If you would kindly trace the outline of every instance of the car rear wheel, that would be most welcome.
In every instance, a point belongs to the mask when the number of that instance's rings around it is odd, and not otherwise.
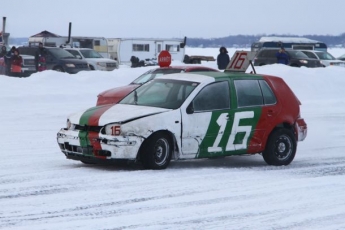
[[[280,166],[283,165],[287,165],[291,163],[294,158],[296,153],[296,149],[297,145],[296,140],[293,134],[290,130],[284,128],[280,128],[275,130],[271,133],[267,142],[266,147],[263,153],[263,157],[266,163],[270,165]]]
[[[144,168],[149,169],[164,169],[167,167],[170,162],[172,155],[172,149],[171,140],[169,136],[167,134],[163,133],[156,133],[151,136],[142,147],[140,155],[141,160],[144,167]]]

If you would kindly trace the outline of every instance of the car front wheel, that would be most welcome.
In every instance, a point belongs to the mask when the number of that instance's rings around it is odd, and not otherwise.
[[[59,66],[58,66],[54,68],[55,71],[60,72],[64,72],[63,68]]]
[[[273,131],[269,137],[268,141],[267,142],[266,147],[263,153],[263,157],[266,163],[270,165],[280,166],[283,165],[287,165],[291,163],[294,158],[296,153],[296,149],[297,145],[296,140],[293,134],[290,130],[282,128]]]
[[[141,150],[141,154],[140,157],[144,168],[149,169],[165,169],[168,165],[170,162],[172,155],[172,147],[171,143],[170,138],[167,134],[161,133],[156,133],[151,136],[144,145]]]

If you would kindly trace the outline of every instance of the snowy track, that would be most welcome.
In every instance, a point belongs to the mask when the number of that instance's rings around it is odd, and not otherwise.
[[[171,162],[168,169],[160,171],[142,170],[140,165],[121,165],[109,166],[85,165],[79,162],[65,159],[56,142],[56,133],[65,123],[66,116],[70,113],[92,106],[95,102],[97,93],[110,87],[128,83],[146,69],[136,70],[120,69],[112,73],[85,73],[75,76],[71,76],[49,71],[34,76],[30,79],[14,79],[0,76],[1,134],[0,201],[0,229],[65,229],[251,229],[345,229],[345,110],[344,101],[345,70],[321,69],[321,74],[305,68],[298,69],[275,65],[259,68],[258,72],[271,72],[270,74],[283,76],[302,102],[302,114],[308,125],[308,135],[305,141],[299,143],[295,160],[289,166],[277,167],[266,165],[261,156],[240,156],[208,160],[194,160]],[[335,79],[336,84],[328,83],[327,93],[320,93],[318,87],[324,83],[324,74]]]

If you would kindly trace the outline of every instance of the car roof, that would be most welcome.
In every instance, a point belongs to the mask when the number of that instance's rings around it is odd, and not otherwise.
[[[211,70],[217,72],[218,72],[218,70],[208,67],[204,66],[188,65],[184,66],[174,66],[164,67],[160,67],[156,69],[154,69],[154,71],[157,70],[172,69],[176,69],[188,71],[189,70],[200,69]]]
[[[79,50],[94,50],[90,48],[77,48],[73,47],[75,48],[66,47],[65,49]]]
[[[253,74],[244,73],[222,72],[194,72],[190,73],[179,73],[163,75],[155,79],[164,79],[179,80],[197,82],[201,83],[202,82],[208,82],[227,79],[263,79],[263,75]],[[279,77],[265,75],[265,78],[277,78]]]

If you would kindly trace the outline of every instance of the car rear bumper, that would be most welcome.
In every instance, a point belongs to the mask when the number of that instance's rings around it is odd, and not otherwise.
[[[306,138],[307,134],[307,125],[303,118],[298,118],[295,123],[295,128],[297,137],[297,141],[302,141]]]

